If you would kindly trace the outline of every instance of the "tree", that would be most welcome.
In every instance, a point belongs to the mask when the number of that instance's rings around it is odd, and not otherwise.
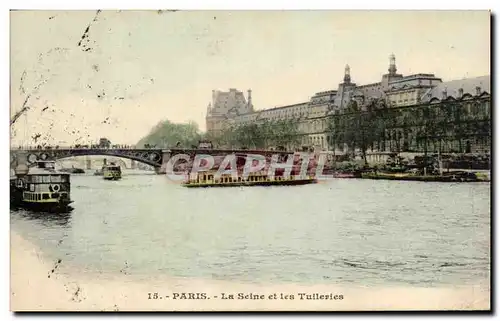
[[[345,112],[341,115],[341,119],[334,119],[333,123],[330,121],[330,129],[332,132],[332,136],[335,142],[339,141],[347,145],[354,155],[356,149],[360,149],[365,164],[367,164],[367,154],[368,148],[374,149],[374,144],[381,145],[380,140],[385,138],[386,122],[387,107],[385,103],[382,99],[373,99],[364,105],[364,110],[360,107],[356,101],[351,101],[348,105]]]
[[[279,120],[270,124],[269,123],[263,127],[263,132],[267,134],[271,138],[270,140],[274,145],[279,146],[284,146],[288,145],[293,146],[297,145],[300,141],[300,137],[298,127],[298,121],[291,119],[285,120]]]
[[[149,134],[142,138],[137,144],[138,147],[142,147],[146,144],[160,146],[164,148],[174,146],[179,142],[181,147],[188,148],[194,145],[198,145],[199,140],[201,139],[201,135],[199,131],[197,123],[191,122],[184,124],[172,123],[170,120],[160,121],[155,127],[153,127]]]
[[[360,111],[358,105],[356,101],[351,101],[347,106],[347,107],[343,114],[344,128],[344,133],[343,137],[348,149],[354,157],[356,148],[359,144],[360,125]]]
[[[246,123],[228,126],[222,133],[219,141],[233,148],[242,148],[244,147],[252,149],[266,149],[273,145],[275,146],[280,145],[284,146],[289,145],[294,145],[298,143],[300,139],[300,134],[298,128],[298,122],[292,119],[287,120],[272,121],[265,119],[258,122]]]
[[[389,123],[390,111],[384,99],[371,99],[365,106],[363,121],[364,139],[365,153],[369,146],[373,150],[385,149],[385,133]]]
[[[466,136],[467,130],[467,124],[465,118],[466,117],[464,105],[457,103],[453,103],[452,110],[453,108],[453,124],[454,138],[458,141],[459,153],[464,152],[464,141],[463,141]]]

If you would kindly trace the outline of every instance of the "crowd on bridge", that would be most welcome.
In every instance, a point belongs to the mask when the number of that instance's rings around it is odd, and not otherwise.
[[[135,145],[117,144],[110,145],[96,144],[77,144],[69,146],[64,146],[43,144],[34,146],[18,146],[18,150],[30,150],[34,149],[41,150],[47,150],[56,149],[54,150],[63,149],[141,149]],[[155,149],[162,148],[155,144],[145,144],[142,149]],[[179,148],[181,144],[177,143],[179,144],[174,145]],[[198,147],[193,145],[192,148],[195,149]]]
[[[59,149],[134,149],[137,147],[133,145],[117,144],[116,144],[108,146],[104,146],[97,144],[89,144],[91,145],[85,144],[77,144],[69,146],[49,145],[44,144],[42,145],[37,145],[36,147],[32,146],[18,146],[18,149],[21,150],[25,149],[29,150],[34,149],[42,150]],[[154,148],[155,147],[148,147],[150,148]]]

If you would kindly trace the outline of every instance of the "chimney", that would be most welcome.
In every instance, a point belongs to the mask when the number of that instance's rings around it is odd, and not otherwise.
[[[481,93],[481,87],[477,86],[476,87],[476,94],[478,97]]]
[[[463,88],[459,88],[458,90],[458,94],[459,98],[463,97]]]
[[[448,97],[447,94],[447,88],[445,87],[442,92],[442,98],[443,100],[447,98]]]
[[[249,88],[247,92],[248,94],[248,100],[247,98],[248,102],[248,106],[252,106],[252,98],[251,93],[252,95],[252,90],[250,89]]]
[[[212,104],[215,105],[216,91],[214,90],[212,90]]]

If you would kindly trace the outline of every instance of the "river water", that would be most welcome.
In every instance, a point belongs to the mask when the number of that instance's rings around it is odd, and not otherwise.
[[[260,283],[342,284],[435,286],[446,285],[463,285],[489,281],[490,269],[490,185],[486,183],[441,183],[378,181],[354,179],[336,179],[313,185],[286,187],[260,187],[188,189],[171,182],[165,177],[138,171],[125,171],[122,181],[105,181],[100,177],[89,175],[72,175],[72,195],[75,209],[68,217],[47,217],[20,211],[11,211],[11,229],[40,247],[48,257],[61,260],[82,273],[120,273],[140,277],[163,275]]]

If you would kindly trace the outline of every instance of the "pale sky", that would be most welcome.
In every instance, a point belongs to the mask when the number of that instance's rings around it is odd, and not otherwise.
[[[234,88],[244,91],[251,89],[255,109],[263,109],[306,101],[316,92],[335,89],[342,80],[345,65],[350,64],[352,81],[360,85],[380,81],[382,74],[387,72],[389,54],[395,53],[398,72],[404,75],[415,73],[433,73],[444,81],[490,74],[490,13],[486,11],[185,11],[159,13],[155,11],[102,11],[93,23],[96,11],[12,11],[11,16],[11,113],[19,110],[28,92],[43,79],[48,80],[30,100],[31,110],[14,125],[15,135],[11,142],[16,145],[37,132],[49,137],[50,144],[62,141],[72,144],[82,135],[87,143],[105,135],[114,143],[134,144],[162,119],[178,122],[195,121],[204,131],[206,110],[213,89],[226,90]],[[77,46],[87,26],[92,21],[87,40],[90,50]]]

